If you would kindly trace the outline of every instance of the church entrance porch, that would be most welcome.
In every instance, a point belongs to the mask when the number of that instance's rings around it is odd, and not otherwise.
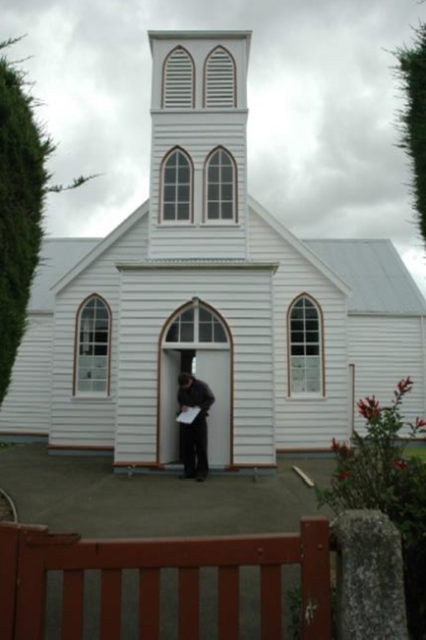
[[[177,399],[178,387],[177,378],[180,372],[191,373],[208,384],[217,398],[209,413],[208,422],[208,447],[210,468],[222,468],[231,464],[232,413],[231,408],[231,389],[232,385],[231,356],[232,348],[229,331],[222,319],[210,308],[197,300],[182,308],[167,322],[162,332],[159,366],[160,370],[159,409],[159,463],[167,465],[180,462],[181,436],[181,427],[176,420],[178,409]]]

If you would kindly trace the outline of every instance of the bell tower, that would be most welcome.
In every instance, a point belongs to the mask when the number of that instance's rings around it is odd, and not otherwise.
[[[150,257],[156,259],[182,259],[186,258],[209,259],[244,259],[246,255],[247,177],[246,127],[248,114],[247,103],[247,71],[251,38],[251,32],[243,31],[205,32],[161,32],[149,32],[153,63],[151,112],[152,122],[150,199]]]

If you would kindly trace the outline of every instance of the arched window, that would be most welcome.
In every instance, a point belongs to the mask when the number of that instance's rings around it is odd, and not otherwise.
[[[195,66],[192,58],[187,50],[183,46],[178,46],[170,52],[165,61],[163,67],[163,93],[162,104],[163,108],[181,108],[186,109],[195,107],[194,97],[195,93]]]
[[[225,329],[220,319],[208,309],[200,305],[196,304],[187,307],[174,319],[167,332],[165,338],[165,344],[169,344],[184,343],[188,344],[199,343],[227,343],[228,339]]]
[[[110,349],[111,315],[108,305],[100,296],[93,295],[82,304],[77,315],[76,353],[74,394],[94,393],[109,394],[109,367]]]
[[[207,160],[205,169],[206,189],[206,218],[208,222],[215,221],[232,221],[237,219],[236,194],[236,165],[233,157],[224,148],[218,148],[211,153]]]
[[[204,73],[204,106],[208,108],[228,108],[237,106],[236,93],[236,73],[235,62],[231,54],[223,46],[218,46],[210,53],[206,59]]]
[[[321,310],[308,295],[302,295],[292,304],[289,310],[289,337],[290,380],[289,387],[290,395],[301,393],[320,393],[324,391],[323,372],[322,321]]]
[[[175,149],[170,152],[163,161],[162,174],[162,220],[166,222],[187,222],[191,220],[192,200],[192,163],[186,153],[179,149]]]

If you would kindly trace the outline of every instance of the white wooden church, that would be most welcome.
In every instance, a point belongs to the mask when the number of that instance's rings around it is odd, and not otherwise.
[[[179,461],[179,428],[176,419],[177,374],[189,370],[210,385],[217,399],[209,417],[209,451],[211,468],[274,467],[279,452],[329,451],[332,438],[349,441],[353,428],[360,428],[353,402],[373,392],[382,403],[389,404],[397,380],[410,375],[416,384],[405,404],[408,419],[425,413],[426,394],[425,301],[391,243],[386,240],[299,240],[247,193],[247,101],[246,84],[251,32],[149,32],[153,61],[150,199],[104,239],[46,239],[30,303],[28,328],[16,359],[11,387],[0,411],[0,439],[47,439],[50,452],[110,452],[115,470],[132,467],[165,469]]]

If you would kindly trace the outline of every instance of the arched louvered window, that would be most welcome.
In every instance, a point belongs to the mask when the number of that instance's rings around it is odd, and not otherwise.
[[[99,296],[93,295],[82,304],[77,315],[77,322],[75,376],[74,394],[88,393],[105,395],[109,393],[109,371],[111,320],[111,312],[106,302]]]
[[[172,50],[165,61],[163,69],[163,108],[178,108],[189,109],[195,106],[194,98],[195,92],[195,66],[192,58],[186,49],[181,46],[179,46]]]
[[[206,222],[219,221],[230,221],[237,220],[236,194],[236,165],[234,159],[229,152],[222,148],[218,148],[208,157],[205,170],[206,190]]]
[[[193,173],[192,162],[187,154],[180,149],[175,149],[170,152],[163,161],[162,172],[162,220],[166,222],[187,222],[191,220],[192,200],[192,175]]]
[[[290,381],[289,388],[290,394],[319,393],[324,392],[323,370],[322,317],[320,307],[309,297],[302,294],[291,306],[289,312],[289,338]]]
[[[236,74],[235,61],[229,52],[224,48],[219,46],[212,51],[207,58],[205,63],[204,92],[204,106],[208,108],[228,108],[237,106],[236,95]]]

